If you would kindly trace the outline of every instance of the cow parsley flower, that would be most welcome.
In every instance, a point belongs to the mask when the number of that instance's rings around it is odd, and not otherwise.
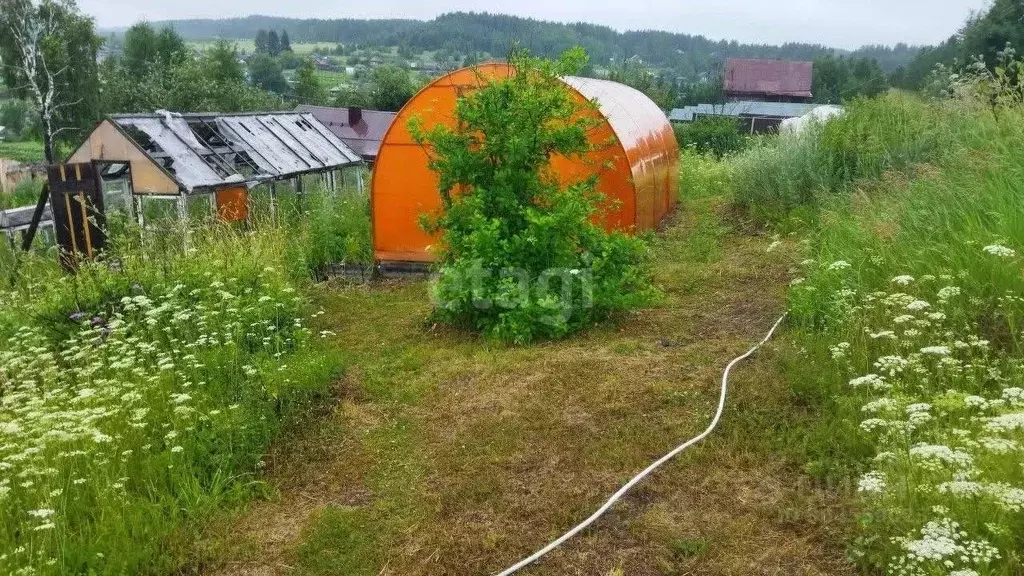
[[[928,302],[921,300],[915,300],[906,305],[906,309],[913,311],[919,311],[930,307],[930,304]]]
[[[937,464],[945,464],[957,467],[965,468],[973,464],[973,457],[969,454],[961,450],[957,450],[944,445],[932,445],[921,443],[910,448],[909,455],[914,459],[923,464],[925,468],[932,469],[938,469]]]
[[[873,364],[876,369],[883,373],[887,374],[891,377],[903,372],[907,367],[909,363],[907,360],[900,356],[896,355],[889,355],[878,358]]]
[[[1013,487],[1004,483],[989,485],[988,490],[991,495],[995,498],[996,502],[1000,507],[1009,512],[1019,512],[1024,509],[1024,489]]]
[[[1006,432],[1020,430],[1024,429],[1024,412],[1018,412],[1016,413],[1010,413],[997,416],[988,419],[984,427],[989,431]]]
[[[940,493],[947,494],[951,494],[955,496],[969,496],[974,497],[980,495],[985,492],[985,487],[980,483],[972,481],[962,480],[940,483],[937,488]]]
[[[1012,257],[1017,253],[1012,249],[999,244],[984,246],[983,251],[991,255],[1002,257]]]
[[[842,260],[838,260],[828,265],[828,270],[842,270],[851,268],[851,264],[849,262]]]
[[[875,374],[867,374],[867,375],[851,379],[849,382],[850,386],[855,387],[867,386],[873,388],[880,388],[885,386],[885,382],[883,378]]]
[[[858,492],[871,493],[879,493],[883,492],[886,486],[885,475],[878,471],[873,471],[865,474],[858,480]]]
[[[961,294],[961,289],[956,286],[947,286],[940,289],[937,294],[938,298],[943,301],[949,300],[951,298],[957,296]]]
[[[941,345],[935,346],[930,346],[919,349],[921,353],[926,354],[941,356],[948,356],[951,352],[949,346]]]
[[[900,275],[891,279],[891,282],[899,285],[904,286],[908,285],[914,281],[914,277],[909,275]]]

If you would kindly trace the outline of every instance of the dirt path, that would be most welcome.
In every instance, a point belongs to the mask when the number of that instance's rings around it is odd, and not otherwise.
[[[278,495],[253,505],[239,519],[212,527],[203,566],[213,574],[485,575],[506,567],[586,516],[624,481],[670,448],[705,428],[717,398],[717,380],[724,363],[761,337],[782,309],[788,260],[766,250],[768,240],[728,231],[711,201],[688,205],[689,218],[668,229],[658,248],[658,276],[666,301],[574,340],[525,348],[507,348],[423,326],[429,305],[422,282],[369,288],[334,287],[323,294],[324,326],[338,333],[335,343],[350,355],[351,367],[338,390],[341,400],[335,410],[309,429],[280,443],[269,459],[267,479]],[[770,347],[734,375],[734,392],[722,426],[708,442],[657,472],[600,522],[523,574],[576,575],[797,574],[843,574],[849,571],[843,561],[839,496],[809,485],[785,444],[805,416],[793,405]]]

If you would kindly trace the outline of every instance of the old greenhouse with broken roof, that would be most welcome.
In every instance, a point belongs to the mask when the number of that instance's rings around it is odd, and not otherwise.
[[[346,181],[346,173],[353,172],[352,179],[361,190],[363,159],[310,113],[286,112],[226,114],[182,114],[160,111],[153,114],[112,115],[102,120],[66,162],[71,163],[93,163],[109,196],[111,187],[122,192],[127,211],[144,227],[147,214],[162,211],[149,208],[155,201],[169,207],[170,200],[179,218],[184,218],[196,203],[205,203],[210,211],[226,221],[248,220],[251,189],[263,185],[268,192],[271,213],[274,209],[279,184],[293,191],[301,204],[304,184],[311,177],[318,177],[328,189],[335,189]]]

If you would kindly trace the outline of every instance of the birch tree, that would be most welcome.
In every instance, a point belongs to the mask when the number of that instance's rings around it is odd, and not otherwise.
[[[96,53],[100,42],[93,32],[92,20],[80,14],[72,0],[0,0],[0,58],[5,82],[17,95],[27,98],[35,107],[39,115],[47,162],[55,162],[55,144],[64,132],[82,128],[96,119],[98,96]]]

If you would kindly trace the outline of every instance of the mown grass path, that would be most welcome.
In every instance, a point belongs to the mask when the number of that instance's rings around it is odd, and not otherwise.
[[[267,480],[276,495],[252,506],[239,517],[212,526],[198,565],[212,574],[481,575],[496,573],[585,517],[634,472],[707,425],[717,400],[718,378],[725,363],[760,338],[783,308],[790,261],[778,252],[766,252],[770,240],[734,231],[715,199],[688,202],[657,244],[657,275],[665,301],[571,340],[520,348],[504,347],[423,324],[430,306],[422,281],[369,287],[328,286],[319,297],[325,310],[321,328],[336,331],[333,343],[350,355],[350,370],[337,387],[337,407],[310,427],[280,441],[268,459]],[[523,574],[569,575],[844,574],[842,495],[811,484],[799,471],[800,428],[812,418],[795,405],[782,378],[775,347],[785,345],[784,336],[734,373],[733,390],[722,425],[710,439],[654,474],[596,525]]]

